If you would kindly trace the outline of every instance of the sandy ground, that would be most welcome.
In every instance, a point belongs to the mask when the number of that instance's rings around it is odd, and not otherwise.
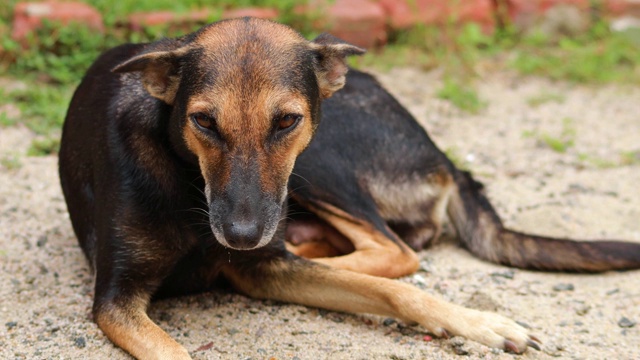
[[[451,241],[445,241],[422,254],[422,268],[417,275],[403,279],[447,300],[472,307],[499,312],[524,324],[544,342],[543,350],[516,356],[460,339],[431,341],[421,329],[380,317],[344,314],[267,301],[256,301],[233,293],[217,292],[157,302],[150,307],[150,317],[188,349],[196,359],[456,359],[464,358],[501,359],[640,359],[640,303],[640,271],[591,275],[548,274],[511,269],[479,261]],[[622,165],[621,153],[640,155],[640,89],[614,86],[585,87],[501,74],[488,75],[479,88],[489,107],[479,115],[465,115],[433,95],[439,86],[438,76],[403,68],[381,75],[381,80],[430,131],[437,144],[455,154],[487,184],[490,197],[509,226],[541,234],[582,238],[617,238],[640,242],[640,165]],[[11,169],[0,167],[0,359],[125,359],[129,356],[111,344],[91,320],[92,278],[72,231],[59,186],[56,157],[32,158],[24,156],[32,135],[23,128],[0,128],[0,158],[18,156],[21,166]],[[554,152],[539,139],[545,136],[561,137],[562,133],[576,142],[564,153]],[[535,106],[528,103],[546,94],[558,99]]]

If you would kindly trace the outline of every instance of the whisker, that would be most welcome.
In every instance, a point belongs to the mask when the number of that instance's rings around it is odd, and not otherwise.
[[[302,176],[292,171],[291,175],[294,176],[296,176],[301,179],[305,181],[309,184],[311,184],[311,182],[309,180]]]

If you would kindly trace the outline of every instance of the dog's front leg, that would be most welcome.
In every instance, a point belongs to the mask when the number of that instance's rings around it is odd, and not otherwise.
[[[273,299],[333,310],[354,313],[368,313],[394,317],[410,322],[417,322],[435,335],[445,337],[452,335],[460,335],[492,347],[503,349],[518,353],[524,352],[528,346],[538,347],[524,328],[508,318],[492,313],[478,311],[451,304],[436,298],[406,283],[333,268],[295,257],[288,257],[275,260],[265,261],[249,266],[229,266],[224,269],[226,275],[238,290],[256,298]]]
[[[94,306],[94,317],[96,322],[111,341],[138,359],[172,359],[181,360],[191,359],[186,349],[172,338],[149,318],[146,312],[149,301],[148,296],[135,295],[127,297],[120,297],[117,301],[97,302]]]

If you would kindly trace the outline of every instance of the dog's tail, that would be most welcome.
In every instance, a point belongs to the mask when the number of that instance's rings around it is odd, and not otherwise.
[[[526,269],[533,269],[551,271],[599,272],[610,270],[624,270],[640,268],[640,244],[620,241],[579,241],[531,235],[506,229],[495,211],[482,191],[483,186],[472,178],[469,173],[457,171],[454,178],[459,191],[453,191],[447,210],[449,216],[464,246],[477,256],[488,261]]]

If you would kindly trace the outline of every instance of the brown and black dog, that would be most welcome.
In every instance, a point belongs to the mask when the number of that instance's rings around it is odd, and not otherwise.
[[[217,285],[222,278],[243,294],[341,311],[380,314],[418,323],[437,336],[461,335],[478,342],[519,353],[538,345],[523,327],[504,317],[449,304],[407,284],[388,279],[410,274],[419,267],[415,251],[439,234],[442,221],[448,214],[464,246],[483,259],[522,268],[589,272],[640,267],[640,245],[620,242],[580,242],[521,234],[504,228],[479,185],[468,174],[455,168],[407,111],[370,76],[347,68],[344,58],[364,51],[325,34],[310,42],[286,26],[263,20],[247,18],[214,23],[184,37],[145,44],[119,46],[103,54],[90,69],[73,97],[64,127],[60,155],[60,176],[74,230],[96,276],[93,312],[97,324],[113,342],[138,358],[188,359],[190,353],[151,321],[145,312],[152,298],[204,291]],[[285,236],[294,244],[285,246]]]

